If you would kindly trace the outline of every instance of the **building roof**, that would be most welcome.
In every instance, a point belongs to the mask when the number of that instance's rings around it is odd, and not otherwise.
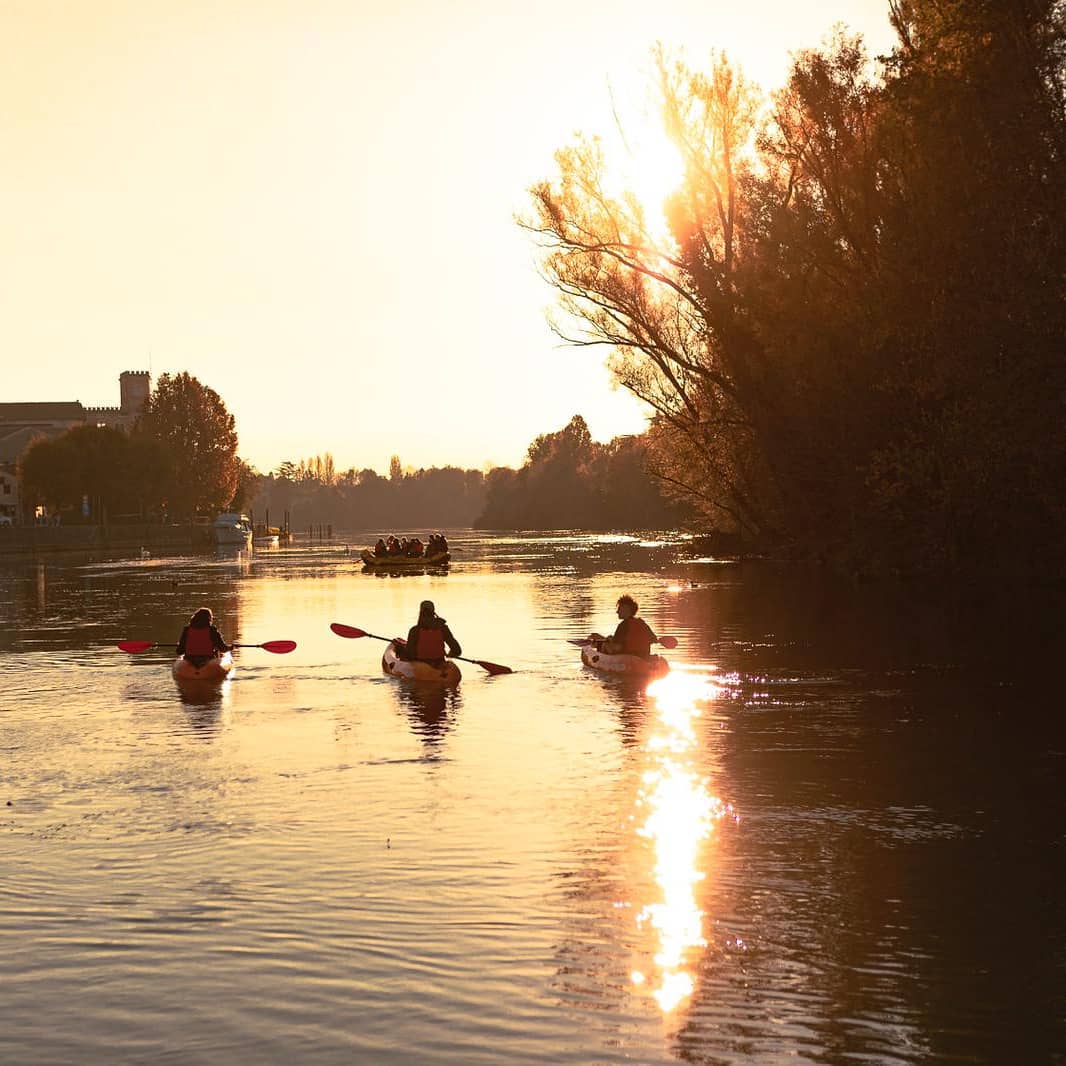
[[[15,423],[66,421],[80,421],[85,419],[85,409],[79,401],[70,402],[0,403],[0,423]]]
[[[36,438],[49,435],[47,427],[26,426],[13,428],[6,428],[0,425],[0,464],[13,464],[17,462]]]

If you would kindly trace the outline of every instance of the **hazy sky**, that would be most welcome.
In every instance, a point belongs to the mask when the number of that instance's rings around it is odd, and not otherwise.
[[[545,323],[553,292],[536,274],[531,240],[513,224],[531,183],[552,173],[552,154],[578,131],[610,130],[611,94],[639,130],[653,42],[682,47],[691,64],[724,47],[756,82],[780,83],[790,50],[816,44],[837,21],[863,32],[874,52],[891,46],[886,0],[750,0],[732,5],[710,0],[415,0],[369,4],[360,0],[0,0],[0,351],[3,355],[0,401],[77,399],[92,405],[116,404],[120,370],[189,371],[219,392],[236,417],[243,455],[265,471],[283,461],[332,450],[338,465],[384,469],[395,451],[407,465],[517,463],[531,439],[582,412],[599,440],[644,428],[638,402],[611,387],[600,353],[562,347]],[[636,165],[655,175],[647,152]]]

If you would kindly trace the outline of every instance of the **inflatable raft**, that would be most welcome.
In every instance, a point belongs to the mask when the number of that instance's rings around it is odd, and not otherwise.
[[[367,568],[374,569],[386,569],[419,568],[446,565],[450,559],[450,553],[446,552],[413,556],[398,555],[388,556],[376,556],[371,549],[363,549],[360,553],[360,557]]]
[[[581,646],[581,656],[583,664],[592,669],[606,673],[644,677],[657,677],[665,675],[670,669],[668,661],[661,656],[653,655],[646,658],[637,655],[621,654],[607,654],[600,651],[595,643],[587,643]]]
[[[408,661],[401,658],[397,652],[396,641],[387,644],[382,657],[382,669],[386,675],[412,681],[428,682],[451,687],[458,685],[462,675],[457,665],[452,660],[446,660],[441,668],[422,661]]]
[[[235,665],[232,655],[228,652],[219,657],[213,658],[198,666],[183,657],[178,657],[174,662],[172,668],[173,677],[179,681],[189,681],[220,682],[229,676]]]

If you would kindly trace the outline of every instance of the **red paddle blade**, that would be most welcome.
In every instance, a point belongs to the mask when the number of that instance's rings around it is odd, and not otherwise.
[[[480,660],[472,660],[478,665],[487,671],[491,675],[511,674],[514,671],[508,666]]]
[[[678,641],[676,637],[671,636],[659,637],[659,642],[665,649],[673,649],[677,647]]]
[[[286,654],[293,651],[297,646],[297,642],[290,640],[276,640],[266,642],[258,646],[269,652],[276,654]]]
[[[348,638],[360,638],[368,635],[366,632],[360,629],[340,623],[335,622],[330,625],[331,630],[337,635]]]
[[[124,641],[118,642],[117,647],[122,651],[133,654],[137,654],[156,647],[156,643],[149,641]]]

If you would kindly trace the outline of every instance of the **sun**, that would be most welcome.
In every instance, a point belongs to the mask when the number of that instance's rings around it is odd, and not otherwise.
[[[657,110],[646,97],[647,87],[643,84],[645,98],[641,100],[635,89],[623,94],[612,92],[612,123],[601,137],[606,171],[607,192],[618,200],[631,193],[642,208],[649,234],[657,242],[670,239],[665,207],[668,200],[681,186],[685,175],[684,161],[678,148],[668,137]]]

